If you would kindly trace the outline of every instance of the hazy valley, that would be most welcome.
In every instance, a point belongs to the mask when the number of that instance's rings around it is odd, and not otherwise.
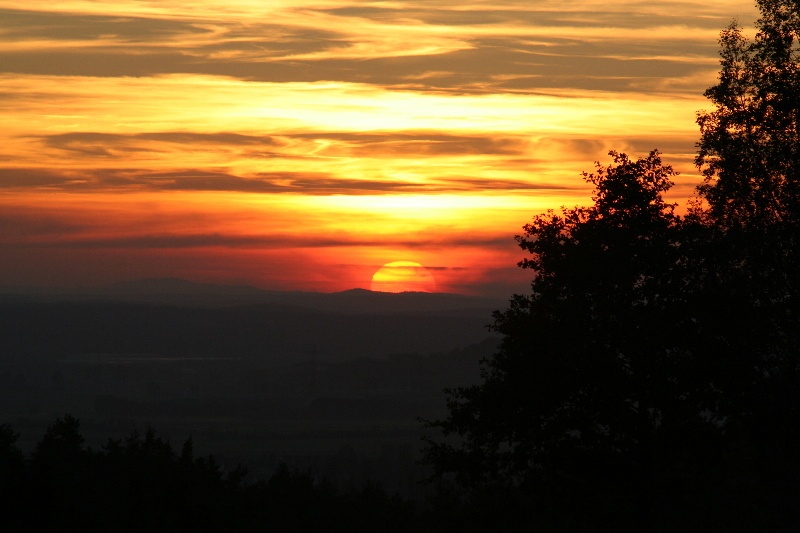
[[[415,464],[423,430],[418,418],[443,416],[446,408],[442,389],[472,383],[479,379],[479,360],[491,354],[497,342],[486,328],[492,312],[505,302],[445,294],[408,293],[394,294],[357,290],[331,294],[267,292],[248,287],[197,284],[163,278],[80,291],[3,288],[0,297],[0,421],[11,424],[21,435],[20,446],[28,450],[55,418],[69,412],[80,419],[88,444],[96,448],[110,435],[119,438],[151,427],[177,444],[192,435],[199,452],[215,454],[228,468],[242,462],[254,477],[268,476],[281,459],[298,468],[309,468],[340,483],[356,485],[371,478],[409,497],[420,494],[420,470]]]

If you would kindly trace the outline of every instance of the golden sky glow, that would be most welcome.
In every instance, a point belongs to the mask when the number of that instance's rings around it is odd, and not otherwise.
[[[533,215],[546,209],[588,203],[588,189],[579,176],[612,149],[640,156],[657,147],[682,174],[672,196],[683,202],[699,179],[692,163],[698,136],[694,113],[709,106],[701,95],[717,75],[717,34],[735,17],[747,28],[757,15],[753,3],[742,1],[670,2],[528,1],[269,1],[5,1],[0,9],[0,241],[0,285],[88,285],[148,276],[173,276],[202,281],[249,283],[263,288],[331,291],[370,286],[373,274],[386,262],[412,260],[429,267],[442,291],[506,296],[524,289],[529,274],[514,267],[521,256],[512,238]]]

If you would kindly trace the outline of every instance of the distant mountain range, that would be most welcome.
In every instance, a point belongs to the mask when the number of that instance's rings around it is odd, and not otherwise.
[[[64,289],[0,288],[0,357],[30,357],[62,358],[91,354],[155,354],[162,357],[238,357],[284,361],[297,361],[312,357],[332,361],[348,360],[360,357],[381,357],[401,353],[426,354],[464,348],[492,336],[487,329],[493,310],[504,308],[507,302],[452,294],[432,293],[384,293],[358,289],[334,293],[264,291],[247,286],[205,284],[170,278],[160,278],[126,282],[90,289]]]
[[[249,305],[272,305],[278,307],[292,307],[337,313],[354,314],[376,314],[406,312],[417,313],[458,312],[484,312],[504,307],[508,303],[504,300],[445,293],[433,293],[415,292],[393,293],[376,292],[363,289],[354,289],[332,293],[293,291],[268,291],[245,285],[232,285],[199,283],[176,278],[149,278],[122,282],[99,287],[83,288],[53,288],[0,286],[0,296],[36,297],[41,299],[82,301],[93,300],[207,308]]]

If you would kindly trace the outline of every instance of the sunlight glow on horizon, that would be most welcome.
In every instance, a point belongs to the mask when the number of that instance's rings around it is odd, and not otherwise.
[[[416,262],[408,261],[395,261],[383,265],[372,277],[370,290],[378,292],[436,292],[436,284],[434,276],[422,265]]]

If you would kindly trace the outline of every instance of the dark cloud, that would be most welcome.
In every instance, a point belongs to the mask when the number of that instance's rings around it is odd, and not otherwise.
[[[526,152],[526,140],[511,136],[505,137],[494,135],[461,135],[427,132],[405,133],[369,133],[326,132],[320,133],[291,135],[295,138],[307,138],[348,142],[349,155],[364,157],[394,157],[406,155],[438,156],[479,154],[484,155],[520,155]]]
[[[399,88],[453,92],[532,91],[553,88],[567,88],[639,91],[641,79],[690,76],[709,67],[691,60],[697,57],[715,57],[718,45],[704,34],[695,40],[658,38],[636,41],[614,38],[613,28],[642,30],[670,25],[691,25],[699,29],[723,27],[726,22],[713,17],[687,17],[677,9],[675,15],[607,12],[571,12],[512,10],[451,10],[425,6],[425,10],[350,7],[328,12],[341,17],[369,18],[377,22],[416,19],[426,24],[459,26],[495,24],[499,26],[610,28],[608,38],[562,37],[547,32],[529,37],[523,35],[464,37],[471,48],[430,55],[366,58],[339,58],[329,55],[316,59],[310,54],[353,44],[348,35],[333,31],[267,24],[210,23],[147,18],[76,15],[0,10],[0,16],[11,21],[13,39],[102,40],[103,47],[51,47],[38,50],[4,50],[0,71],[17,73],[95,76],[145,76],[173,73],[221,75],[256,81],[283,82],[336,81],[368,83]]]
[[[156,132],[154,133],[147,133],[137,134],[129,136],[135,139],[151,140],[155,141],[182,144],[189,144],[202,143],[251,146],[274,145],[278,145],[283,144],[269,136],[258,136],[224,132],[220,133],[164,132]]]
[[[54,240],[58,242],[66,236],[73,235],[86,229],[87,225],[81,223],[73,218],[66,217],[61,213],[34,208],[25,208],[5,205],[0,213],[0,243],[9,243],[33,240],[34,242],[42,240],[50,245]]]
[[[306,53],[323,50],[339,42],[341,35],[335,32],[304,27],[300,28],[266,23],[252,23],[210,22],[202,19],[192,20],[160,19],[156,17],[81,15],[62,13],[0,9],[0,17],[4,22],[3,34],[18,40],[30,39],[64,41],[102,41],[110,47],[117,46],[139,53],[148,49],[166,45],[178,48],[185,52],[195,50],[208,53],[238,51],[268,55],[276,55]]]
[[[400,8],[365,6],[334,8],[323,11],[339,16],[367,19],[378,22],[385,22],[415,20],[429,25],[464,26],[475,26],[498,25],[509,27],[518,27],[523,25],[557,27],[607,27],[637,29],[661,27],[669,25],[684,25],[690,22],[694,27],[716,29],[725,25],[729,21],[720,17],[697,17],[687,20],[686,13],[697,13],[697,3],[686,3],[670,2],[674,8],[671,13],[652,13],[652,3],[641,2],[641,12],[637,12],[630,4],[626,4],[624,14],[617,10],[609,9],[594,11],[532,9],[532,4],[522,4],[519,9],[504,9],[498,6],[488,9],[484,8],[466,9],[462,6],[458,9],[441,8],[425,3],[424,8],[416,8],[407,5]]]
[[[267,64],[279,58],[322,51],[342,44],[344,37],[336,32],[304,27],[297,28],[266,23],[244,24],[225,22],[167,20],[153,17],[121,17],[9,10],[0,9],[0,17],[4,22],[4,34],[17,41],[46,40],[53,42],[51,46],[25,50],[5,50],[0,71],[33,74],[113,77],[118,76],[145,76],[173,73],[186,73],[237,76],[241,78],[275,81],[310,81],[308,76],[291,75],[309,68],[294,61],[278,67]],[[59,41],[96,41],[96,46],[60,46]]]
[[[345,141],[351,156],[394,157],[405,155],[423,155],[427,156],[481,154],[486,155],[520,155],[526,152],[526,140],[515,137],[481,136],[475,135],[451,135],[439,133],[360,133],[338,132],[301,133],[270,137],[228,133],[210,133],[170,132],[131,134],[127,135],[89,132],[75,132],[48,136],[40,138],[48,147],[77,152],[81,154],[110,157],[117,151],[150,151],[152,147],[143,147],[141,141],[192,146],[207,144],[237,147],[250,147],[279,148],[290,144],[292,139]],[[286,157],[291,154],[279,154]]]
[[[38,187],[67,190],[76,192],[101,190],[134,191],[224,191],[254,193],[300,193],[309,195],[419,193],[502,191],[564,190],[571,188],[562,184],[543,184],[511,179],[493,179],[462,177],[443,177],[421,183],[394,180],[358,179],[341,178],[328,174],[283,172],[261,173],[255,176],[243,177],[223,172],[193,169],[165,172],[156,172],[139,169],[90,169],[59,172],[45,169],[0,169],[0,188],[21,188],[34,189]]]
[[[553,38],[529,41],[515,37],[494,37],[474,40],[474,48],[424,58],[416,57],[383,58],[367,60],[368,70],[381,82],[389,85],[393,82],[380,76],[389,69],[381,65],[390,65],[396,83],[403,81],[416,89],[435,88],[439,90],[474,92],[519,91],[526,92],[556,88],[568,88],[622,91],[641,91],[640,80],[654,78],[684,77],[708,70],[709,65],[697,63],[690,58],[699,56],[714,57],[717,46],[715,42],[659,41],[655,43],[639,43],[634,47],[624,40],[604,40],[597,42],[588,42],[575,39]],[[433,74],[416,81],[425,71]]]
[[[161,20],[156,18],[79,15],[49,12],[0,9],[0,18],[4,21],[3,34],[16,39],[81,40],[94,40],[110,35],[129,42],[153,43],[156,39],[164,39],[179,34],[193,33],[200,34],[208,31],[187,22],[171,20]]]
[[[22,219],[27,232],[16,231],[9,239],[8,233],[0,241],[0,248],[12,249],[25,248],[95,249],[102,248],[125,249],[178,249],[212,247],[275,249],[300,248],[363,247],[381,246],[421,249],[453,248],[463,246],[487,248],[507,248],[515,242],[507,236],[486,235],[482,236],[458,235],[448,232],[439,238],[434,234],[426,233],[416,238],[412,234],[405,238],[377,237],[373,239],[365,239],[355,235],[341,234],[337,236],[328,236],[324,239],[310,239],[302,235],[242,235],[215,233],[174,234],[164,233],[94,237],[84,235],[79,231],[87,228],[63,226],[57,218],[43,222],[37,213],[28,213]],[[0,217],[0,228],[7,228],[6,217]]]
[[[149,151],[142,147],[141,141],[149,141],[168,144],[196,145],[205,144],[239,146],[278,146],[283,144],[269,136],[257,136],[223,132],[210,134],[185,132],[158,132],[135,134],[114,134],[91,132],[76,132],[46,136],[41,138],[48,147],[77,152],[83,154],[102,156],[113,156],[115,151]]]
[[[425,270],[444,272],[462,272],[472,270],[467,267],[462,267],[440,266],[425,266]]]
[[[138,184],[148,189],[192,191],[231,191],[260,193],[279,192],[282,187],[274,185],[270,180],[244,178],[226,173],[197,170],[188,170],[163,173],[152,173],[140,175],[137,180]]]
[[[64,186],[72,179],[65,173],[47,169],[13,168],[0,168],[0,189],[7,188],[21,188],[57,186]]]
[[[474,191],[525,191],[548,190],[580,190],[584,188],[579,186],[571,186],[564,183],[541,183],[518,180],[500,179],[472,178],[443,178],[436,181],[441,184],[442,191],[461,191],[465,192]]]

